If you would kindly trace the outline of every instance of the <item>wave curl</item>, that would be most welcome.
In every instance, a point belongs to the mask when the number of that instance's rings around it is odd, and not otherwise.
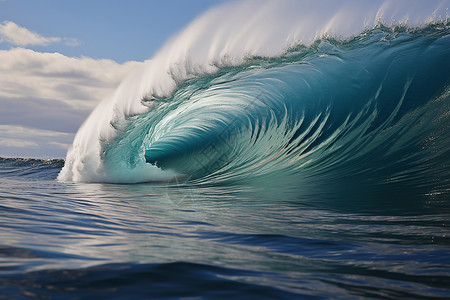
[[[288,180],[304,187],[317,180],[342,184],[343,178],[368,182],[375,186],[401,182],[426,187],[427,193],[448,193],[450,182],[448,173],[449,155],[450,55],[450,27],[445,9],[450,5],[445,1],[424,9],[421,2],[385,1],[333,3],[323,12],[321,5],[304,2],[279,2],[228,4],[206,13],[166,46],[143,69],[139,70],[122,83],[114,97],[101,103],[78,132],[63,169],[59,175],[60,180],[122,182],[168,181],[180,177],[197,183]],[[264,32],[265,24],[279,24],[261,37],[255,37],[255,31]],[[243,21],[251,8],[253,17]],[[237,12],[230,21],[231,11]]]

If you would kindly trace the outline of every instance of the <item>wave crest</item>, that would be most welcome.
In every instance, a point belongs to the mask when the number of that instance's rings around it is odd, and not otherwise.
[[[330,2],[325,12],[320,5],[302,2],[228,4],[213,10],[194,22],[175,39],[168,43],[145,68],[139,70],[122,83],[114,97],[101,103],[78,132],[58,179],[80,181],[137,182],[168,180],[180,175],[196,182],[239,181],[268,177],[272,180],[290,177],[298,185],[306,185],[319,178],[323,181],[338,181],[343,177],[363,177],[374,184],[405,181],[446,189],[450,184],[444,169],[449,163],[448,126],[450,45],[448,21],[442,19],[448,2],[439,2],[435,7],[423,9],[422,2],[349,2],[342,3]],[[387,21],[397,20],[396,25],[381,25],[380,19]],[[243,22],[251,9],[254,17]],[[278,24],[275,28],[264,30],[268,24]],[[234,11],[234,18],[224,18]],[[264,34],[256,38],[255,31]]]

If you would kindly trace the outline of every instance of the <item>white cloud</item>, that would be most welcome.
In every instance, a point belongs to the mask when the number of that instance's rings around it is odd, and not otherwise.
[[[19,148],[24,148],[37,147],[38,145],[37,143],[24,140],[14,139],[3,139],[1,140],[0,141],[0,146],[12,147]]]
[[[65,44],[66,45],[72,47],[73,47],[77,46],[82,45],[82,41],[81,43],[78,39],[74,38],[65,38],[63,39]]]
[[[35,45],[46,46],[52,43],[61,42],[62,39],[58,37],[44,37],[36,33],[18,25],[11,21],[4,21],[0,26],[0,40],[10,43],[14,45],[21,46]]]
[[[56,53],[44,53],[22,48],[15,48],[8,50],[0,50],[0,142],[0,156],[55,157],[64,157],[66,149],[72,142],[75,133],[97,103],[113,93],[123,78],[135,67],[143,63],[135,62],[128,62],[121,64],[105,59],[97,60],[86,57],[75,58]]]
[[[64,137],[70,135],[69,133],[55,131],[38,129],[34,128],[28,128],[23,126],[17,125],[0,125],[0,136],[8,136],[21,138],[44,137]]]
[[[113,92],[120,82],[138,62],[130,62],[119,64],[111,60],[104,59],[98,60],[86,57],[76,58],[68,57],[58,53],[44,53],[22,48],[15,48],[8,50],[0,50],[0,99],[15,99],[19,102],[30,97],[57,102],[62,102],[76,110],[91,110],[102,99]]]
[[[11,21],[5,21],[2,23],[0,23],[0,42],[6,42],[16,46],[48,46],[49,44],[63,42],[66,46],[73,47],[78,46],[82,44],[78,39],[74,38],[47,37],[42,36],[37,33],[26,28],[18,25]]]
[[[69,143],[53,142],[49,142],[48,144],[57,147],[55,148],[60,148],[64,150],[66,150],[72,145]]]
[[[73,133],[69,133],[50,130],[45,130],[17,125],[0,125],[0,145],[1,149],[0,156],[20,156],[21,153],[29,153],[24,156],[33,157],[37,157],[50,156],[63,157],[69,147],[74,135]]]

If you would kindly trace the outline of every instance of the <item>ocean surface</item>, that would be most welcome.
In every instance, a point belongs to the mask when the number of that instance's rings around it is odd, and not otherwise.
[[[356,193],[353,197],[331,193],[312,193],[299,194],[294,190],[229,184],[202,186],[191,184],[149,184],[67,183],[55,181],[64,161],[58,160],[0,159],[0,224],[1,228],[0,263],[0,299],[124,299],[135,298],[158,299],[313,299],[336,298],[346,299],[367,298],[388,299],[450,298],[450,208],[448,196],[429,196],[421,202],[420,197],[395,195],[391,198],[378,198]]]
[[[448,17],[449,1],[432,2],[436,7],[417,1],[330,1],[327,8],[305,1],[251,1],[223,5],[198,18],[141,68],[124,80],[112,97],[102,101],[79,130],[65,160],[0,158],[0,299],[329,299],[449,299],[450,293],[450,25]]]

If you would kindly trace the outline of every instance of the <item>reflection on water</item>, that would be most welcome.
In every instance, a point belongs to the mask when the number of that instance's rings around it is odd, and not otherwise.
[[[279,185],[261,187],[248,185],[208,186],[184,184],[138,184],[134,185],[61,183],[52,180],[26,181],[4,178],[3,183],[9,187],[0,191],[0,222],[3,244],[0,248],[0,281],[6,286],[26,285],[20,278],[15,281],[16,275],[25,272],[41,284],[62,279],[64,274],[69,274],[87,286],[97,277],[113,280],[113,271],[121,278],[129,278],[136,289],[141,282],[140,273],[158,282],[175,269],[200,280],[224,280],[232,285],[254,284],[280,288],[290,298],[289,293],[330,296],[330,291],[346,294],[350,291],[372,290],[375,296],[392,294],[431,296],[448,295],[450,261],[448,212],[436,210],[434,205],[415,199],[416,205],[408,206],[401,202],[389,206],[381,199],[379,204],[372,199],[354,197],[346,198],[321,190],[305,189],[304,193]],[[368,201],[368,205],[353,206],[356,201]],[[73,288],[74,280],[67,286]],[[220,269],[211,271],[212,266]]]

